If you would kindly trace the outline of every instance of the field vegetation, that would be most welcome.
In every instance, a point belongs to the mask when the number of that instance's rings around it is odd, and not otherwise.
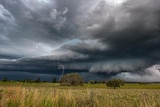
[[[113,87],[107,87],[106,84],[102,83],[97,83],[93,84],[89,83],[86,83],[82,86],[62,86],[61,87],[59,83],[50,83],[42,82],[38,83],[16,82],[0,82],[0,107],[160,107],[160,84],[150,83],[152,84],[143,84],[135,83],[133,84],[129,83],[123,84],[125,85],[117,88],[118,89],[113,89]]]

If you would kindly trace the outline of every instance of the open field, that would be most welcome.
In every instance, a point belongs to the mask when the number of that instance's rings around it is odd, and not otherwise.
[[[87,83],[83,85],[85,86],[75,86],[77,87],[73,86],[69,87],[70,86],[60,86],[59,83],[54,83],[44,82],[36,83],[32,82],[34,83],[20,82],[4,82],[0,81],[0,87],[16,86],[25,87],[43,87],[63,89],[71,89],[69,88],[79,89],[94,88],[101,88],[108,89],[112,89],[111,87],[107,87],[105,83],[99,83],[91,84]],[[120,89],[160,89],[160,83],[154,83],[146,84],[130,83],[126,83],[125,85],[120,87]]]
[[[74,87],[61,86],[60,87],[58,83],[31,83],[11,82],[0,82],[0,107],[160,107],[160,84],[146,84],[148,85],[142,84],[126,84],[122,87],[117,89],[113,89],[108,87],[107,88],[105,84],[86,84],[83,86]]]

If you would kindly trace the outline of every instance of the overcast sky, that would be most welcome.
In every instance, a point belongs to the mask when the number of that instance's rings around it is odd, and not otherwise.
[[[6,77],[13,79],[34,78],[38,76],[44,79],[55,77],[59,78],[62,72],[62,70],[57,63],[61,63],[65,68],[65,73],[74,72],[78,72],[86,80],[94,79],[95,80],[105,80],[113,78],[121,78],[127,81],[146,81],[150,82],[155,81],[160,81],[160,65],[160,5],[160,0],[86,0],[0,0],[0,78]]]

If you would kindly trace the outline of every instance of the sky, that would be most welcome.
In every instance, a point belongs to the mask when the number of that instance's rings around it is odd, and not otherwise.
[[[86,81],[91,80],[106,80],[114,78],[120,78],[129,81],[152,82],[160,82],[160,7],[160,0],[85,0],[0,0],[0,78],[9,77],[7,78],[16,80],[23,79],[32,79],[38,77],[42,78],[44,80],[50,80],[54,77],[59,78],[62,72],[62,68],[59,64],[64,65],[65,70],[64,73],[78,72]]]

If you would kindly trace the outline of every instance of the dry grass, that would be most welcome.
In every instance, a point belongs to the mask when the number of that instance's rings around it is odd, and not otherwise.
[[[152,89],[115,89],[117,90],[111,89],[98,89],[94,88],[90,89],[62,89],[53,88],[37,87],[30,87],[16,86],[12,87],[8,86],[9,87],[0,87],[0,107],[160,107],[160,90]]]

